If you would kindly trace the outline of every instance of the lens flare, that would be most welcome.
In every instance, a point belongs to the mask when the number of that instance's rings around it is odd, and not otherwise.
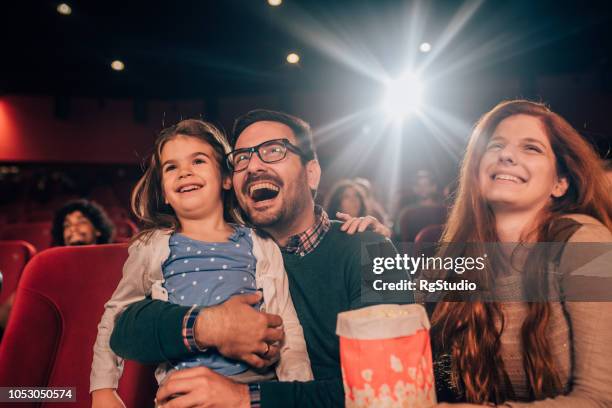
[[[390,81],[386,84],[386,92],[382,107],[385,112],[390,119],[402,119],[418,111],[420,107],[423,93],[423,85],[418,76],[409,71],[396,80]]]

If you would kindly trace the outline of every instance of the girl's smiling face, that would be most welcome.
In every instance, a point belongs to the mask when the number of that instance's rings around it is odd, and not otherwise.
[[[161,163],[162,185],[165,200],[174,210],[179,219],[197,219],[207,215],[216,210],[222,211],[223,207],[222,196],[222,189],[228,190],[232,187],[229,177],[223,177],[219,162],[211,145],[196,137],[178,135],[165,143],[161,151],[160,159]]]
[[[539,118],[523,114],[518,114],[509,117],[500,122],[488,143],[479,165],[479,185],[482,195],[494,211],[501,210],[519,210],[540,209],[549,204],[552,197],[560,197],[564,195],[568,187],[567,179],[558,177],[556,159],[544,127]]]

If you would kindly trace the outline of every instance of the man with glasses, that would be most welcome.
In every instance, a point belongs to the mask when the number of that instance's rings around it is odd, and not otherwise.
[[[315,381],[303,383],[268,382],[248,385],[237,384],[205,368],[185,369],[171,375],[158,391],[158,401],[173,406],[247,406],[279,407],[304,406],[313,407],[344,406],[344,399],[340,368],[338,339],[335,334],[336,316],[340,312],[361,307],[361,286],[362,272],[372,271],[371,265],[362,265],[362,244],[376,243],[385,256],[394,256],[395,250],[389,240],[371,232],[349,235],[340,230],[341,223],[330,220],[314,200],[322,172],[316,157],[309,125],[300,119],[280,112],[257,110],[240,117],[235,123],[232,142],[234,149],[226,158],[233,171],[232,181],[237,200],[251,224],[270,235],[281,247],[291,295],[304,332]],[[181,358],[193,348],[217,347],[224,356],[245,361],[257,368],[272,364],[277,360],[279,345],[269,339],[274,331],[282,330],[280,317],[254,311],[250,305],[260,300],[258,294],[233,298],[221,305],[203,309],[186,308],[157,301],[145,300],[131,306],[118,318],[110,345],[120,356],[145,362],[156,362]],[[182,397],[168,401],[168,397],[178,394]]]

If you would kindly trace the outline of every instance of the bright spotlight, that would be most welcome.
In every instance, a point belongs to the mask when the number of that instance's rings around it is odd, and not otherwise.
[[[282,0],[268,0],[268,4],[271,6],[275,7],[276,6],[280,6],[282,4]]]
[[[424,42],[420,44],[419,49],[422,53],[428,53],[431,49],[431,44],[427,42]]]
[[[125,69],[125,65],[122,61],[118,60],[114,60],[111,64],[111,68],[116,71],[121,71]]]
[[[286,59],[288,63],[293,64],[297,64],[300,60],[300,58],[298,54],[294,53],[291,53],[287,55]]]
[[[67,4],[66,3],[62,3],[58,5],[56,9],[59,14],[64,15],[70,15],[72,11],[71,7]]]
[[[387,87],[382,107],[386,113],[393,120],[402,119],[407,116],[418,111],[421,103],[421,99],[423,91],[423,86],[418,76],[412,73],[407,73],[398,79],[387,83]]]

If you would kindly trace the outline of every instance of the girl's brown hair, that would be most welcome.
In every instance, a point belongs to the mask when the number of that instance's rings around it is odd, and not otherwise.
[[[154,146],[154,150],[149,160],[149,164],[144,174],[137,183],[132,192],[131,199],[131,208],[143,227],[143,231],[132,240],[142,239],[147,240],[153,231],[159,229],[170,229],[175,230],[180,228],[180,223],[173,209],[165,203],[162,187],[161,156],[162,149],[167,142],[178,136],[187,136],[197,138],[209,144],[213,149],[218,164],[220,168],[222,177],[229,176],[229,170],[224,161],[225,155],[232,150],[226,137],[218,128],[211,124],[200,120],[188,119],[162,130],[156,140]],[[223,190],[222,195],[225,221],[242,223],[242,219],[239,213],[233,190],[227,191]]]
[[[483,197],[477,181],[479,165],[489,139],[501,121],[513,115],[523,114],[538,118],[546,132],[555,155],[558,175],[567,178],[570,187],[563,196],[552,200],[533,235],[538,242],[553,241],[551,227],[563,214],[578,213],[590,215],[612,230],[612,205],[602,167],[595,151],[568,122],[542,104],[523,100],[514,100],[500,103],[480,119],[473,130],[461,168],[456,201],[451,211],[441,241],[445,243],[473,243],[477,246],[499,241],[496,231],[494,214]],[[501,403],[513,397],[513,391],[501,357],[501,337],[504,321],[500,305],[495,302],[442,302],[437,305],[432,316],[432,337],[434,348],[451,352],[451,381],[463,393],[466,400],[473,403]],[[559,395],[562,385],[550,351],[549,342],[546,335],[551,309],[549,302],[529,302],[527,315],[521,329],[524,367],[532,400]],[[547,266],[543,264],[530,265],[527,277],[534,280],[543,279],[541,272]],[[491,282],[492,269],[487,267],[480,278],[480,282]]]

